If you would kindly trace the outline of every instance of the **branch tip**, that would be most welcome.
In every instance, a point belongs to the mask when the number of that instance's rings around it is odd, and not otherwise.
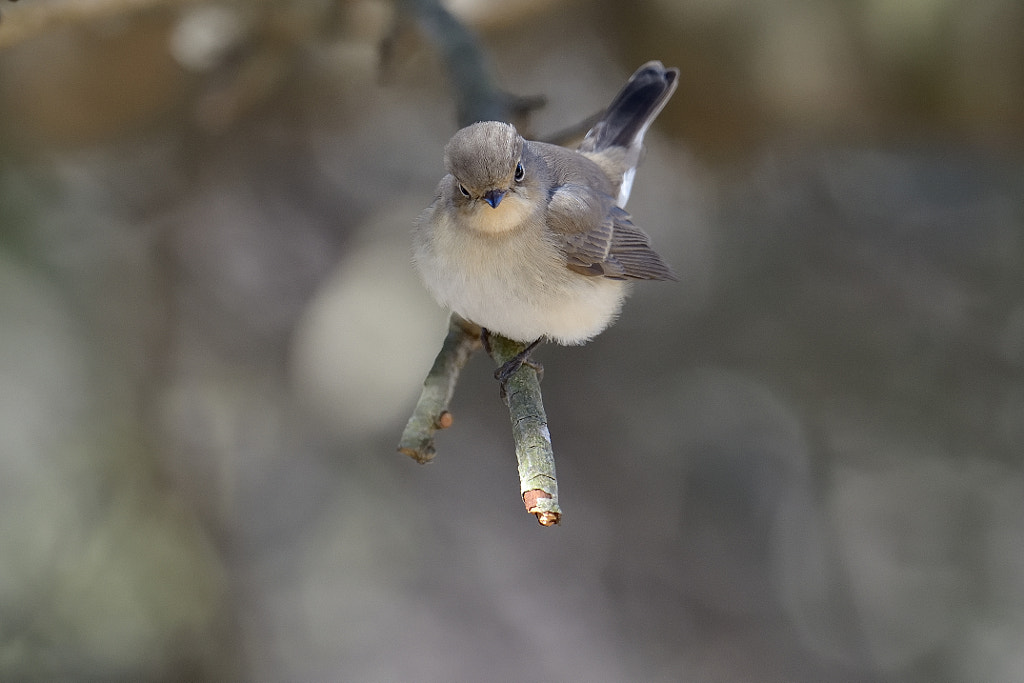
[[[560,516],[559,513],[534,511],[539,523],[543,526],[547,527],[559,524],[560,520]]]
[[[523,498],[524,504],[528,512],[535,515],[539,523],[543,526],[551,526],[556,525],[560,522],[561,514],[557,504],[552,495],[542,490],[534,489],[523,493]]]
[[[399,447],[397,451],[413,459],[420,464],[426,464],[432,461],[436,453],[432,446],[424,445],[419,448]]]

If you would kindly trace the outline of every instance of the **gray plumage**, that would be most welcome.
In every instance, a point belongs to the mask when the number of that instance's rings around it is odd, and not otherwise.
[[[674,273],[651,247],[649,239],[624,209],[646,130],[674,92],[678,71],[650,61],[635,73],[576,151],[523,139],[509,123],[481,122],[458,131],[444,150],[447,175],[442,180],[434,203],[419,217],[414,234],[415,261],[429,290],[443,303],[467,319],[513,339],[530,341],[544,335],[565,344],[582,343],[602,330],[616,317],[625,293],[622,280],[676,280]]]

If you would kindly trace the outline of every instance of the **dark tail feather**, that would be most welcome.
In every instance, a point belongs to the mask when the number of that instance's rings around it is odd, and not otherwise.
[[[665,68],[660,61],[651,61],[640,67],[633,75],[605,111],[600,120],[589,132],[580,146],[580,151],[592,152],[615,146],[630,147],[640,144],[647,129],[663,108],[676,88],[679,71],[675,68]]]

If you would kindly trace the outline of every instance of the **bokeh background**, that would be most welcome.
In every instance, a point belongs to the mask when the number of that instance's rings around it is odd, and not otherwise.
[[[547,136],[602,108],[636,66],[653,58],[682,69],[680,88],[652,131],[629,208],[682,280],[637,285],[618,324],[584,348],[543,347],[545,397],[559,469],[563,524],[546,530],[522,510],[507,413],[482,355],[465,368],[435,462],[423,467],[394,451],[447,323],[410,268],[410,225],[442,174],[442,147],[456,127],[454,95],[438,44],[407,11],[382,0],[259,2],[25,0],[0,5],[0,680],[11,681],[346,681],[1021,682],[1024,666],[1024,6],[1017,0],[663,0],[651,3],[453,0],[446,6],[478,36],[491,73],[505,91],[549,100],[522,125],[531,136]]]

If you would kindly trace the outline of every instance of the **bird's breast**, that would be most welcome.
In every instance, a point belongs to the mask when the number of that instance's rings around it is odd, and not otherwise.
[[[543,335],[563,344],[580,344],[604,329],[617,314],[625,289],[624,283],[603,278],[582,276],[569,270],[556,238],[541,220],[529,219],[520,222],[518,230],[487,233],[477,227],[469,228],[448,214],[434,215],[417,248],[416,262],[428,288],[439,301],[463,317],[512,339],[529,342]]]

